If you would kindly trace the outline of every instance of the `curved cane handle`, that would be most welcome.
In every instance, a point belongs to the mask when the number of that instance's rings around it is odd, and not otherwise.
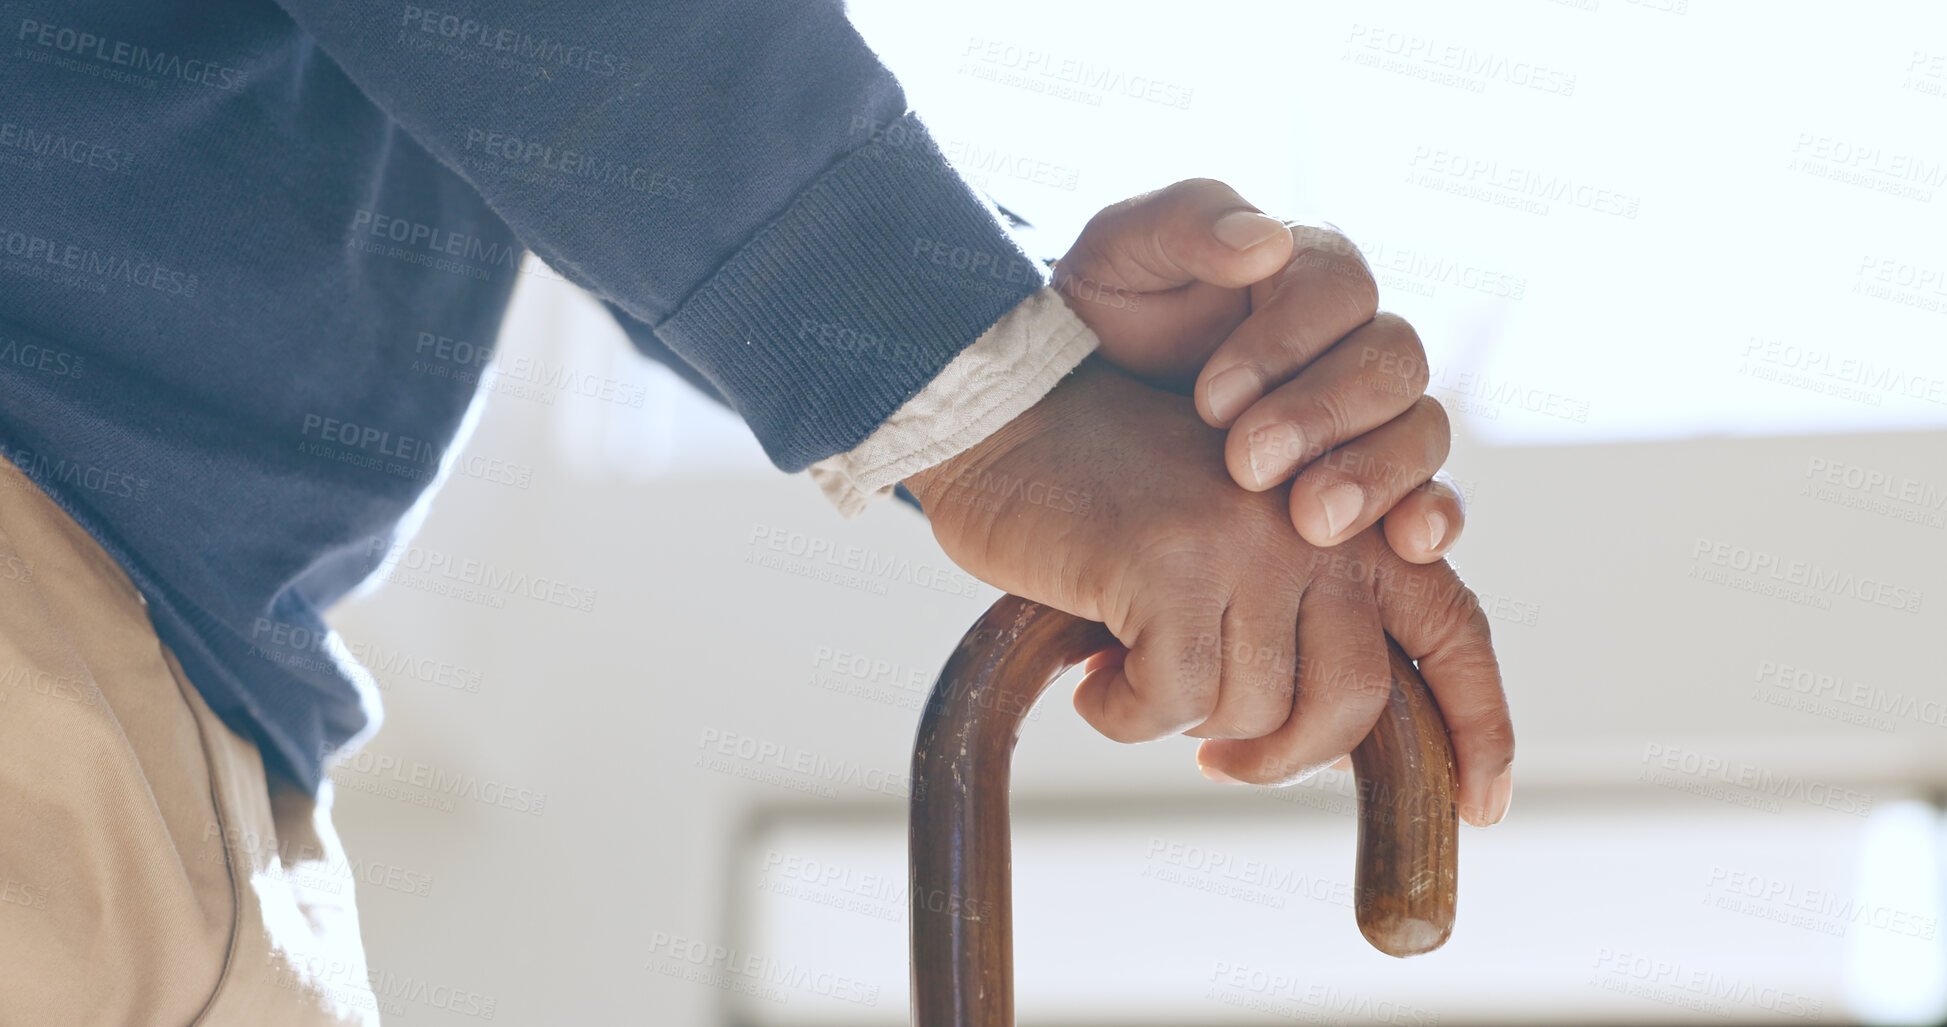
[[[1011,595],[1001,598],[962,639],[940,675],[923,714],[914,751],[909,841],[913,1012],[917,1027],[1013,1027],[1011,877],[1008,798],[1011,758],[1022,721],[1040,694],[1070,666],[1116,643],[1105,627]],[[1361,931],[1376,948],[1398,957],[1428,952],[1444,942],[1451,930],[1456,898],[1456,826],[1453,760],[1444,722],[1411,661],[1391,644],[1394,686],[1385,714],[1353,755],[1361,811],[1354,905]]]

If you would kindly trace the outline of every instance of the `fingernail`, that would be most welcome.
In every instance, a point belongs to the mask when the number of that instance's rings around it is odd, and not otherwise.
[[[1512,789],[1512,769],[1508,768],[1501,773],[1490,786],[1488,798],[1476,826],[1491,826],[1500,822],[1506,815],[1511,805]]]
[[[1248,449],[1250,468],[1258,489],[1268,488],[1296,465],[1298,456],[1302,451],[1302,437],[1296,428],[1289,424],[1279,423],[1252,433]]]
[[[1437,553],[1446,534],[1448,523],[1443,514],[1436,512],[1431,512],[1425,515],[1429,533],[1429,552]]]
[[[1326,520],[1328,543],[1336,543],[1341,532],[1354,523],[1364,509],[1365,495],[1360,486],[1348,482],[1326,489],[1320,496]]]
[[[1220,218],[1213,226],[1213,232],[1220,241],[1238,251],[1247,251],[1288,230],[1281,221],[1260,213],[1249,211],[1234,211]]]
[[[1232,420],[1261,395],[1262,389],[1258,374],[1249,367],[1239,366],[1220,373],[1212,378],[1206,389],[1206,398],[1211,412],[1217,420],[1227,422]]]
[[[1243,784],[1244,782],[1230,776],[1221,771],[1206,765],[1199,764],[1200,772],[1208,779],[1219,784]]]

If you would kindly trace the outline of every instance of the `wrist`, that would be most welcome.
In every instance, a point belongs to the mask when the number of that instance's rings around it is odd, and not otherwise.
[[[905,477],[902,483],[918,499],[923,512],[936,523],[949,506],[961,509],[963,517],[983,512],[990,517],[999,512],[997,503],[954,502],[955,496],[965,497],[982,494],[984,481],[1002,472],[995,468],[1026,441],[1048,433],[1069,418],[1087,390],[1087,383],[1105,373],[1098,358],[1091,356],[1033,405],[972,446],[951,457]]]
[[[985,532],[985,526],[976,524],[994,512],[967,500],[980,494],[979,483],[991,472],[987,470],[1015,444],[1010,438],[1015,424],[1035,417],[1034,408],[1030,408],[990,435],[961,452],[906,477],[901,482],[918,501],[921,510],[933,527],[935,536],[945,542],[947,537],[967,538],[970,532]]]

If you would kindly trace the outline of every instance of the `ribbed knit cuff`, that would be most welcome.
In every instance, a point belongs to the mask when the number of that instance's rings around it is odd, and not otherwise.
[[[750,425],[773,462],[789,472],[856,447],[1002,316],[1045,284],[1045,268],[1023,253],[992,210],[951,168],[916,117],[909,113],[832,167],[655,329],[710,379]]]

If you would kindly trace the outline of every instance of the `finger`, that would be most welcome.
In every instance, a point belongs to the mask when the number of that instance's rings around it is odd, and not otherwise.
[[[1203,363],[1250,312],[1248,290],[1216,287],[1199,281],[1164,293],[1140,293],[1057,265],[1054,282],[1070,309],[1101,338],[1114,340],[1115,364],[1119,369],[1162,388],[1187,396]]]
[[[1488,620],[1478,601],[1447,563],[1412,565],[1384,552],[1378,562],[1378,591],[1381,622],[1409,657],[1414,658],[1445,719],[1453,743],[1459,778],[1457,801],[1462,816],[1477,827],[1495,824],[1505,815],[1511,796],[1511,765],[1514,755],[1514,735],[1498,663],[1492,647]]]
[[[1113,669],[1121,666],[1126,658],[1127,649],[1119,645],[1115,645],[1088,656],[1083,663],[1084,676],[1106,669]]]
[[[1370,583],[1328,578],[1316,578],[1305,594],[1298,618],[1299,666],[1296,697],[1290,717],[1278,730],[1258,739],[1207,740],[1199,749],[1198,760],[1207,775],[1256,784],[1288,784],[1307,778],[1350,752],[1372,730],[1390,695],[1390,667],[1378,616],[1370,597]]]
[[[1465,527],[1465,506],[1462,496],[1449,477],[1441,472],[1403,497],[1383,518],[1385,536],[1394,553],[1407,562],[1417,564],[1430,563],[1441,558],[1453,548]]]
[[[1191,180],[1108,207],[1096,215],[1054,269],[1053,282],[1071,308],[1099,335],[1115,340],[1118,367],[1162,387],[1187,394],[1206,360],[1250,312],[1251,296],[1244,286],[1273,274],[1290,255],[1290,232],[1218,181]],[[1269,241],[1240,249],[1232,244],[1247,241],[1253,232],[1265,233]]]
[[[1292,234],[1283,222],[1261,212],[1224,183],[1208,179],[1190,179],[1114,205],[1098,213],[1084,229],[1068,255],[1058,262],[1058,269],[1112,283],[1117,287],[1144,292],[1160,291],[1198,282],[1222,288],[1240,288],[1267,278],[1285,266],[1292,253]]]
[[[1076,710],[1092,727],[1111,740],[1128,743],[1153,740],[1181,732],[1208,719],[1216,705],[1221,678],[1221,604],[1185,603],[1156,617],[1139,629],[1119,665],[1107,660],[1085,675],[1074,696]]]
[[[1306,542],[1321,548],[1336,545],[1377,521],[1427,479],[1446,461],[1451,441],[1449,422],[1438,401],[1422,396],[1406,412],[1329,452],[1302,470],[1289,493],[1292,522]]]
[[[1200,738],[1256,738],[1273,732],[1291,716],[1297,662],[1297,635],[1298,589],[1293,587],[1284,601],[1252,591],[1252,600],[1235,600],[1224,615],[1221,684],[1217,704],[1210,717],[1184,734]]]
[[[1353,331],[1294,377],[1254,403],[1234,422],[1226,438],[1226,462],[1236,483],[1247,489],[1261,492],[1278,484],[1321,455],[1396,418],[1413,406],[1423,393],[1428,378],[1419,336],[1405,320],[1386,313]]]
[[[1354,329],[1372,319],[1378,310],[1377,286],[1364,259],[1352,242],[1334,230],[1294,225],[1295,246],[1292,257],[1270,284],[1271,294],[1255,306],[1252,314],[1215,350],[1201,372],[1193,394],[1202,417],[1214,427],[1227,427],[1268,389],[1282,383]]]

